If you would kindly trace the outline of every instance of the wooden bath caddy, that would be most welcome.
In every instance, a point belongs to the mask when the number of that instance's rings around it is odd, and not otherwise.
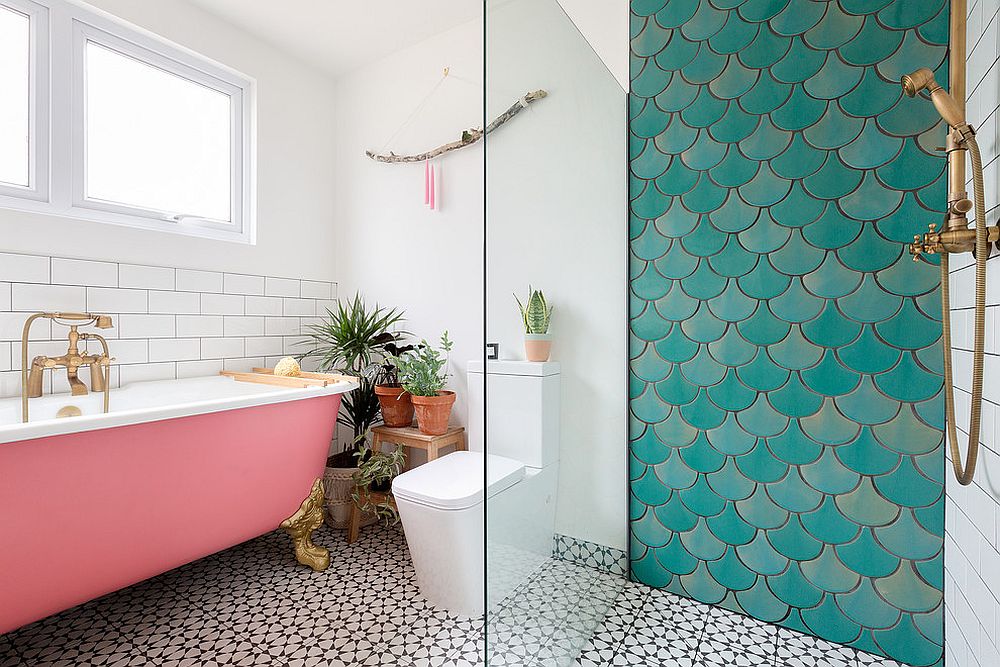
[[[274,375],[273,368],[252,368],[252,372],[230,371],[219,371],[220,375],[230,377],[237,381],[300,388],[314,386],[324,387],[340,382],[348,382],[355,381],[352,377],[338,374],[301,372],[296,376],[280,376]]]

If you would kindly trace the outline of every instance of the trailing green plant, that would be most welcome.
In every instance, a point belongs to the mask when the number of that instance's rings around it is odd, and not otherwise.
[[[380,404],[374,390],[384,362],[390,356],[389,347],[408,336],[408,331],[393,331],[404,319],[402,311],[377,305],[369,307],[359,292],[352,299],[340,301],[334,310],[327,309],[327,318],[322,322],[305,327],[306,340],[300,344],[311,346],[309,350],[297,356],[301,359],[316,359],[321,370],[352,375],[358,378],[359,386],[344,396],[337,421],[353,431],[353,438],[342,451],[330,457],[327,464],[332,467],[349,467],[355,454],[364,443],[370,428],[381,422]]]
[[[447,369],[449,359],[448,354],[454,346],[445,330],[440,341],[440,350],[433,347],[424,340],[414,349],[392,358],[393,364],[397,367],[399,380],[406,391],[415,396],[436,396],[445,386],[449,377]]]
[[[402,471],[405,460],[405,455],[401,446],[390,453],[372,451],[368,446],[363,444],[354,455],[358,460],[358,469],[354,475],[356,488],[352,495],[352,499],[361,511],[373,513],[387,526],[397,524],[399,520],[398,512],[390,499],[391,481]],[[358,488],[381,491],[387,494],[384,502],[373,502],[369,494],[365,494],[363,498]]]
[[[514,296],[519,308],[526,334],[547,334],[549,328],[553,307],[548,306],[542,290],[534,290],[529,284],[526,305],[515,295]]]

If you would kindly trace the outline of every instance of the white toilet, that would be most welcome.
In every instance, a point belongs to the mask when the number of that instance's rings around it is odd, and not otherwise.
[[[398,475],[392,486],[422,595],[433,604],[459,615],[476,617],[484,613],[486,544],[489,550],[489,603],[497,602],[525,578],[537,564],[551,555],[558,473],[560,368],[556,362],[489,361],[484,375],[482,361],[472,361],[468,370],[469,404],[468,434],[470,451],[452,453]],[[484,429],[484,405],[488,405],[488,418]]]

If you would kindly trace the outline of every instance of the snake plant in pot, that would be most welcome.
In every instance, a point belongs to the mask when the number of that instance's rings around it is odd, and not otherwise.
[[[515,295],[516,300],[520,311],[525,331],[525,353],[527,361],[541,362],[548,361],[550,355],[552,340],[549,328],[553,308],[548,305],[542,291],[533,289],[529,286],[526,303],[522,303],[520,299]]]
[[[399,381],[411,397],[420,431],[430,435],[442,435],[447,431],[451,410],[456,398],[455,392],[443,390],[448,380],[448,354],[453,347],[446,330],[441,338],[440,349],[433,348],[425,339],[416,348],[403,353],[391,360],[398,370]]]

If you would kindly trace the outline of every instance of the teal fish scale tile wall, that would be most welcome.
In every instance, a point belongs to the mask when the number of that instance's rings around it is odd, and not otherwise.
[[[908,261],[903,244],[942,216],[946,195],[946,163],[935,147],[943,143],[944,129],[930,102],[903,98],[898,81],[909,70],[928,65],[946,82],[949,5],[943,0],[632,0],[630,127],[630,392],[631,566],[634,579],[914,665],[940,665],[942,655],[943,417],[939,278],[936,266]]]

